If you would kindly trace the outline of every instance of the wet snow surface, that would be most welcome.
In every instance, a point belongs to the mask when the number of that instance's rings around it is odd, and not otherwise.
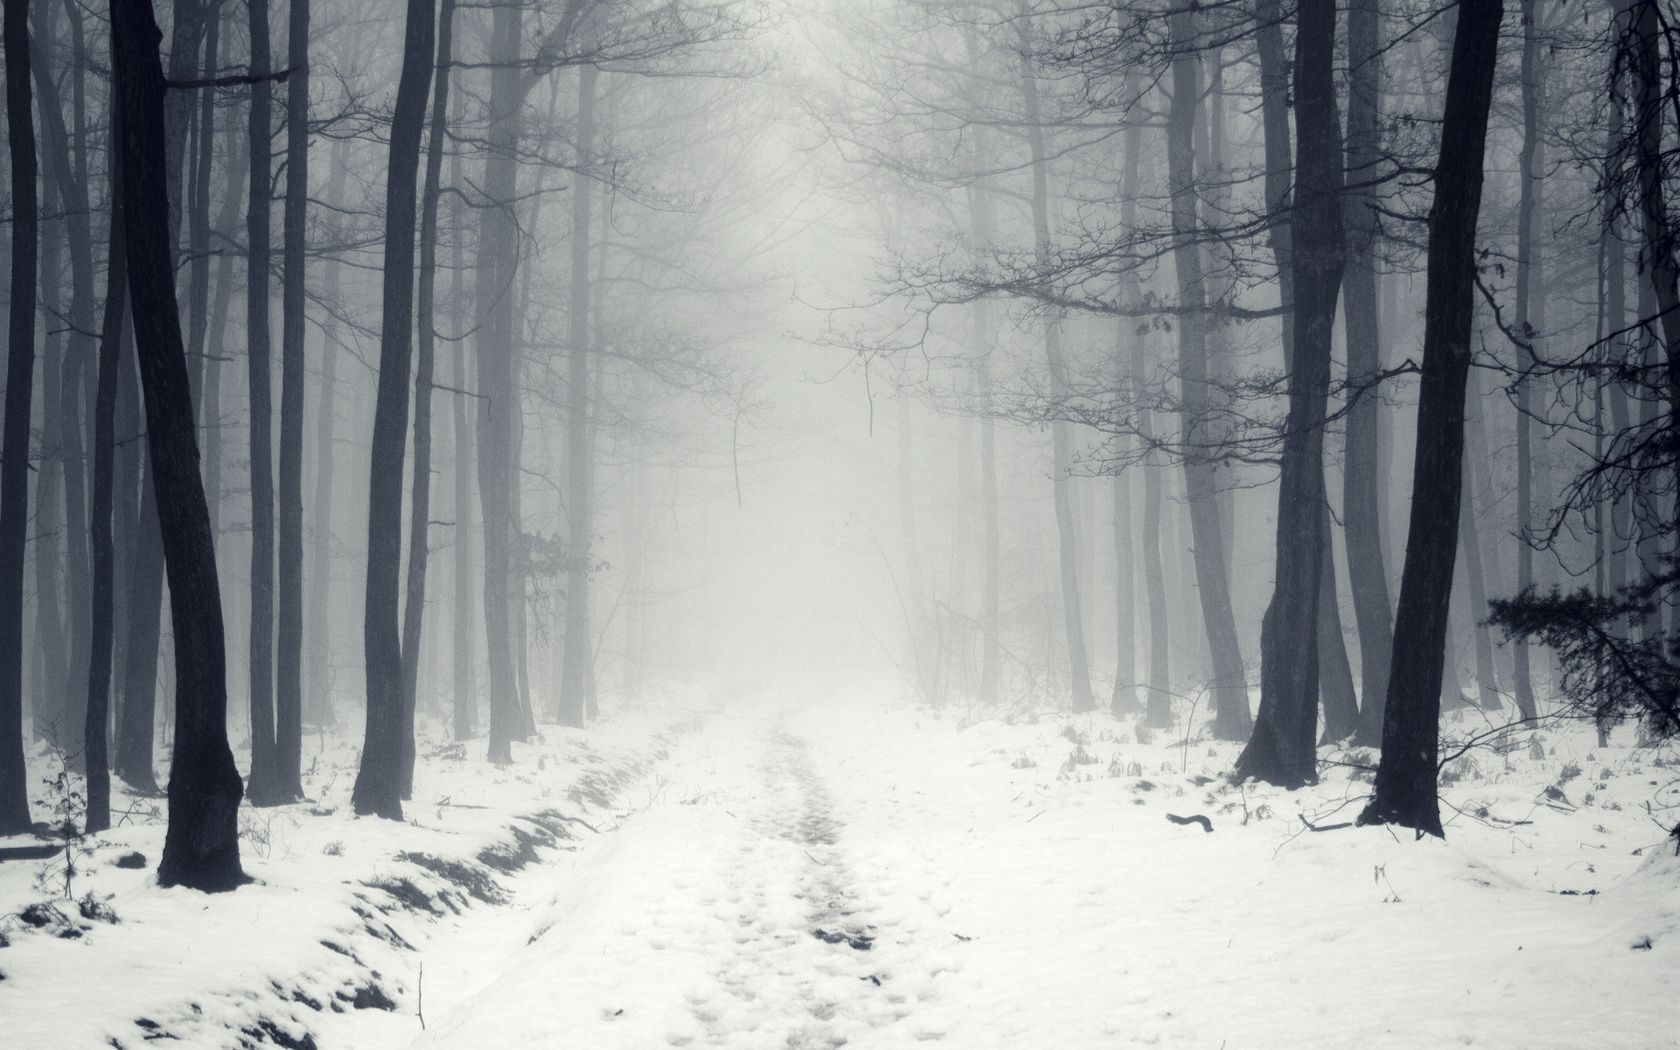
[[[1344,773],[1296,794],[1226,784],[1232,746],[1166,738],[1139,744],[1132,726],[1101,716],[1003,721],[851,700],[807,706],[731,701],[689,722],[622,716],[582,738],[552,739],[541,768],[478,785],[468,762],[448,790],[498,815],[550,804],[578,834],[535,843],[531,864],[489,869],[500,904],[461,898],[459,907],[405,908],[359,884],[256,861],[263,884],[219,900],[136,887],[148,928],[99,926],[73,942],[15,930],[0,957],[0,1018],[52,1017],[53,978],[67,965],[94,968],[113,999],[86,1021],[128,1047],[144,1042],[139,1012],[190,1046],[311,1040],[324,1047],[1010,1047],[1657,1047],[1678,1045],[1673,981],[1680,972],[1680,864],[1643,808],[1675,778],[1630,741],[1596,749],[1590,729],[1545,731],[1505,755],[1481,752],[1452,766],[1446,798],[1471,816],[1454,817],[1445,844],[1369,828],[1308,833],[1300,816],[1321,825],[1352,819],[1365,786]],[[282,891],[298,899],[283,922],[299,929],[293,945],[273,919],[257,919],[271,949],[255,955],[236,920],[215,945],[226,987],[169,986],[167,971],[139,998],[127,987],[136,944],[169,951],[168,906],[189,923],[207,907],[238,915]],[[364,835],[363,853],[390,852],[393,832],[447,857],[466,831],[402,828],[333,816],[316,835]],[[320,999],[377,971],[390,1009],[316,1009],[289,993]],[[319,931],[359,901],[380,903],[377,920],[337,934],[358,962],[319,947]],[[373,864],[431,894],[446,885],[409,866]],[[576,790],[581,753],[598,773],[590,791]],[[1208,816],[1215,831],[1169,822],[1166,814]],[[68,1045],[43,1024],[29,1046]]]

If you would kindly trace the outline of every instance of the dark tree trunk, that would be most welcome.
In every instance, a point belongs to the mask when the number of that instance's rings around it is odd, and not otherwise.
[[[1680,264],[1675,255],[1675,240],[1665,198],[1664,107],[1669,104],[1662,86],[1663,41],[1666,31],[1654,0],[1635,0],[1631,5],[1631,51],[1629,67],[1635,89],[1636,103],[1634,145],[1646,274],[1661,322],[1661,351],[1664,357],[1669,418],[1666,429],[1670,435],[1680,434]],[[1655,524],[1661,534],[1674,536],[1680,505],[1678,498],[1670,509],[1669,521]],[[1618,22],[1626,25],[1629,15],[1618,12]],[[1646,628],[1655,631],[1659,624],[1651,623]]]
[[[159,649],[161,632],[160,615],[164,577],[164,547],[156,499],[156,472],[149,458],[141,459],[136,524],[127,559],[125,637],[121,675],[121,700],[115,770],[132,788],[143,791],[157,790],[153,765]]]
[[[86,127],[80,67],[73,72],[75,145],[65,122],[58,86],[39,47],[31,58],[42,124],[43,182],[53,187],[63,214],[71,275],[71,296],[67,339],[58,353],[50,353],[44,364],[44,459],[38,482],[37,534],[44,540],[57,531],[58,494],[46,495],[50,487],[62,486],[64,617],[57,614],[58,565],[49,565],[48,553],[57,554],[57,541],[41,544],[37,557],[38,575],[54,581],[51,587],[38,588],[41,606],[39,636],[54,631],[50,641],[43,637],[40,648],[49,655],[51,694],[63,698],[62,740],[68,741],[85,720],[89,611],[88,516],[83,435],[84,378],[95,322],[94,267],[86,178],[79,175],[83,150],[78,149]],[[73,8],[70,17],[75,54],[81,55],[81,11]],[[58,307],[48,305],[48,316],[58,317]]]
[[[84,415],[91,410],[94,388],[95,327],[98,313],[88,190],[88,130],[86,84],[89,65],[85,42],[84,10],[75,5],[67,12],[73,67],[69,73],[71,88],[71,122],[66,134],[66,166],[70,203],[66,203],[71,258],[73,331],[70,335],[70,354],[63,364],[62,404],[67,536],[67,611],[71,627],[69,642],[69,689],[79,698],[88,670],[91,621],[91,551],[84,539],[89,531]]]
[[[1215,484],[1212,450],[1199,446],[1213,439],[1206,424],[1210,401],[1206,343],[1205,290],[1198,238],[1200,225],[1193,140],[1196,110],[1201,92],[1198,56],[1187,46],[1194,34],[1194,15],[1190,9],[1179,9],[1170,16],[1172,39],[1187,43],[1175,53],[1172,63],[1172,98],[1167,121],[1167,155],[1174,258],[1182,315],[1178,322],[1179,371],[1186,494],[1193,544],[1195,578],[1213,669],[1214,736],[1234,741],[1246,737],[1252,724],[1245,672],[1232,608]]]
[[[28,522],[28,469],[35,348],[34,344],[39,238],[36,149],[33,110],[27,0],[4,0],[3,25],[12,218],[9,318],[3,436],[0,440],[0,835],[29,831],[31,824],[22,734],[23,682],[24,575]]]
[[[94,458],[91,515],[92,577],[90,651],[85,732],[88,761],[87,829],[90,833],[110,827],[110,783],[105,761],[113,651],[115,547],[112,528],[115,454],[115,420],[127,302],[127,267],[121,158],[113,154],[111,166],[111,208],[106,293],[98,355],[97,387],[94,408]],[[145,789],[156,789],[151,773],[150,710],[148,706]]]
[[[1344,281],[1344,325],[1350,405],[1347,410],[1342,503],[1349,583],[1360,648],[1360,689],[1363,705],[1356,740],[1371,746],[1380,741],[1392,646],[1392,615],[1382,534],[1383,489],[1380,408],[1375,382],[1383,364],[1375,252],[1380,235],[1374,196],[1367,186],[1377,178],[1381,161],[1381,65],[1379,0],[1353,0],[1348,7],[1347,37],[1349,54],[1345,213],[1347,265]]]
[[[306,296],[305,273],[309,178],[309,0],[290,0],[288,43],[286,193],[283,218],[282,375],[279,433],[277,585],[275,648],[275,746],[274,785],[277,796],[288,801],[302,798],[301,769],[303,687],[304,587],[303,460],[306,368],[305,351]]]
[[[251,502],[250,609],[248,660],[248,697],[250,717],[251,758],[248,799],[252,806],[270,806],[290,801],[281,786],[277,771],[274,696],[275,521],[270,304],[272,161],[270,57],[268,0],[248,0],[252,83],[248,123],[247,265],[246,284],[247,355],[249,414],[249,475]]]
[[[419,271],[413,437],[414,460],[410,509],[410,544],[402,631],[403,741],[404,748],[401,786],[403,799],[412,798],[415,755],[414,741],[417,681],[424,614],[429,547],[430,487],[432,468],[432,404],[434,381],[436,319],[435,294],[438,213],[443,152],[447,124],[454,0],[441,0],[437,38],[437,72],[433,94],[419,233]]]
[[[1358,819],[1362,824],[1394,823],[1435,835],[1442,835],[1437,796],[1440,692],[1459,523],[1466,383],[1471,354],[1476,234],[1481,198],[1484,152],[1502,12],[1501,0],[1460,0],[1446,96],[1434,196],[1429,219],[1427,294],[1412,504],[1395,628],[1395,653],[1386,705],[1381,757],[1371,801]]]
[[[403,59],[392,126],[386,184],[386,224],[380,364],[372,441],[364,631],[366,678],[366,728],[362,759],[352,798],[356,812],[400,820],[404,755],[413,744],[403,739],[403,673],[398,601],[401,560],[402,499],[412,345],[417,177],[428,90],[435,60],[436,4],[431,0],[408,0]]]
[[[116,96],[120,101],[120,143],[130,300],[145,399],[148,447],[156,474],[159,511],[170,586],[176,671],[174,755],[168,791],[169,819],[158,879],[164,885],[182,885],[206,891],[230,890],[246,881],[239,862],[237,815],[242,786],[225,733],[226,691],[220,593],[208,513],[200,476],[187,367],[176,305],[168,219],[163,101],[164,81],[157,49],[161,37],[148,4],[113,0],[111,7]]]
[[[1294,345],[1290,355],[1289,406],[1283,441],[1276,542],[1275,590],[1262,624],[1262,696],[1252,735],[1237,762],[1237,774],[1292,788],[1316,781],[1317,714],[1319,703],[1319,605],[1328,519],[1323,468],[1323,438],[1331,363],[1331,344],[1345,249],[1340,197],[1342,161],[1333,72],[1336,14],[1333,0],[1301,0],[1293,85],[1296,104],[1296,191],[1292,220],[1293,318]]]

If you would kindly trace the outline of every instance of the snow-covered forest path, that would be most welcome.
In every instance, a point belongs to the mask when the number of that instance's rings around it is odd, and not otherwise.
[[[578,876],[541,908],[536,935],[496,975],[433,1020],[420,1046],[831,1046],[854,1045],[863,1034],[897,1031],[905,1042],[942,1034],[917,1022],[916,1004],[932,995],[935,972],[900,969],[904,916],[895,916],[883,941],[883,919],[850,862],[851,838],[827,778],[815,771],[812,741],[776,714],[716,718],[710,729],[681,749],[670,775],[656,785],[643,810],[629,817],[592,855],[579,856]]]
[[[968,726],[871,704],[730,707],[680,744],[648,787],[619,801],[617,826],[520,874],[513,907],[466,915],[458,935],[438,938],[423,954],[423,1032],[411,1012],[343,1020],[375,1025],[343,1043],[324,1030],[322,1046],[519,1047],[1076,1047],[1299,1045],[1302,1030],[1336,1035],[1313,1045],[1567,1047],[1589,1030],[1609,1046],[1672,1045],[1650,1022],[1664,1000],[1671,944],[1636,951],[1640,937],[1677,923],[1672,894],[1632,871],[1641,861],[1577,841],[1591,825],[1578,821],[1539,833],[1553,811],[1535,808],[1511,768],[1461,801],[1534,816],[1516,831],[1460,822],[1444,844],[1364,829],[1303,836],[1298,807],[1322,821],[1357,784],[1291,794],[1243,790],[1205,775],[1229,767],[1226,745],[1142,745],[1111,732],[1109,720]],[[1209,814],[1215,833],[1166,821],[1166,812]],[[1593,979],[1558,982],[1570,965]]]

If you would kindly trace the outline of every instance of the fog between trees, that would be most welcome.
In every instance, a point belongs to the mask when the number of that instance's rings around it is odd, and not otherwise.
[[[1109,711],[1150,730],[1243,743],[1231,773],[1291,789],[1315,782],[1330,761],[1377,764],[1357,819],[1441,835],[1442,712],[1473,705],[1500,742],[1557,717],[1638,722],[1651,741],[1677,729],[1672,592],[1680,386],[1680,278],[1671,211],[1676,102],[1669,6],[1661,2],[1114,4],[569,0],[62,4],[5,0],[7,373],[0,497],[0,833],[28,833],[46,805],[25,756],[58,752],[86,783],[85,831],[109,827],[111,772],[136,793],[168,791],[162,882],[220,891],[240,886],[239,810],[302,802],[304,769],[330,736],[363,742],[350,803],[358,814],[401,819],[414,796],[417,725],[464,744],[471,761],[507,767],[547,724],[582,728],[673,683],[890,682],[937,709]]]

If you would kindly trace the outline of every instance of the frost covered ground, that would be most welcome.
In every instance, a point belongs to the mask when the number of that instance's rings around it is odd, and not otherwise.
[[[614,716],[585,734],[554,732],[504,772],[445,757],[426,759],[409,826],[348,817],[349,754],[316,771],[317,804],[255,815],[246,854],[258,885],[218,898],[149,887],[148,874],[111,867],[121,850],[156,851],[162,828],[142,821],[102,841],[81,883],[110,898],[120,924],[78,919],[75,940],[8,920],[0,1015],[7,1046],[134,1046],[164,1032],[193,1047],[273,1043],[327,1047],[1133,1047],[1680,1047],[1680,862],[1647,806],[1672,802],[1676,769],[1621,735],[1599,748],[1590,728],[1556,726],[1452,763],[1443,796],[1455,808],[1444,843],[1376,829],[1307,830],[1353,819],[1363,790],[1360,754],[1343,755],[1321,786],[1294,794],[1226,783],[1235,747],[1164,732],[1141,744],[1132,725],[1107,718],[933,713],[857,695],[693,702]],[[6,911],[43,898],[26,863],[0,864]],[[1453,732],[1467,736],[1486,727],[1467,711]],[[1166,817],[1206,815],[1214,831]]]

